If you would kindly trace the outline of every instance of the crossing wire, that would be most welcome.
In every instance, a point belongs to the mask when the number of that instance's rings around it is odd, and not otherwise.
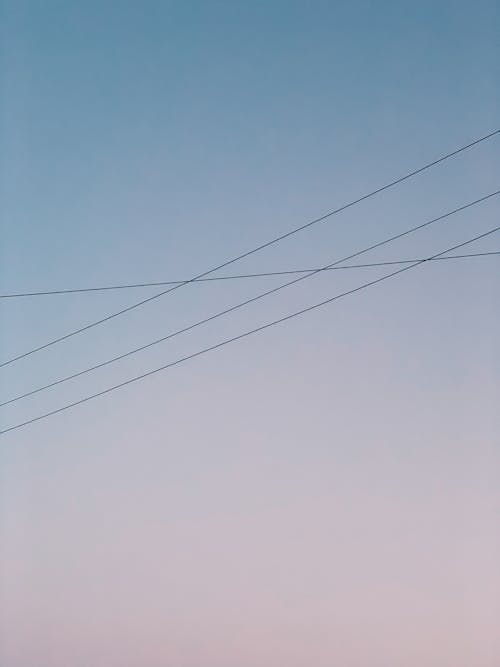
[[[297,269],[217,276],[202,278],[191,281],[195,283],[215,282],[272,277],[309,273],[318,270],[324,271],[369,268],[413,263],[421,258],[401,260],[383,261],[368,263],[361,263],[323,268]],[[174,280],[151,282],[134,283],[78,288],[71,288],[41,291],[19,292],[0,294],[0,299],[9,299],[72,294],[146,288],[169,285],[177,285],[187,283],[187,279],[182,280]],[[499,255],[500,251],[469,253],[436,258],[432,261],[464,259]]]

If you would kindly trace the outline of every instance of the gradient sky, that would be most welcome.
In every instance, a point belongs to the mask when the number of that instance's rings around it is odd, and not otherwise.
[[[430,264],[292,322],[3,437],[0,443],[0,664],[4,667],[422,667],[497,667],[500,663],[500,530],[500,379],[499,259],[495,257]],[[74,2],[4,0],[1,19],[0,213],[1,217],[1,292],[188,278],[352,199],[499,127],[499,4],[493,1],[391,2],[276,1]],[[398,187],[236,265],[229,272],[317,267],[500,188],[498,137]],[[279,278],[189,286],[113,322],[0,370],[2,400],[135,347],[279,283]],[[9,426],[385,273],[383,268],[323,274],[232,315],[99,372],[1,410],[2,426]],[[155,292],[149,290],[12,300],[0,302],[2,361]],[[366,256],[367,261],[427,256],[498,225],[498,199]],[[500,249],[500,234],[469,247],[471,251]]]

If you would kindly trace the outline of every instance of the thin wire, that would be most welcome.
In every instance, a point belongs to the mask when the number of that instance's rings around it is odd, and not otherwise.
[[[208,347],[202,349],[157,368],[117,384],[51,411],[12,426],[0,431],[0,435],[13,431],[73,408],[77,406],[143,379],[220,348],[249,336],[290,320],[348,296],[380,283],[390,278],[421,265],[435,258],[486,237],[500,230],[500,225],[480,235],[410,265],[405,266],[395,271],[344,292],[285,316]]]
[[[113,319],[195,281],[230,265],[277,243],[295,234],[321,222],[380,193],[389,189],[429,169],[434,166],[499,134],[500,128],[421,167],[342,206],[266,242],[258,246],[197,275],[183,283],[171,287],[98,320],[90,323],[82,327],[0,363],[0,367],[6,366],[67,339]]]
[[[442,215],[383,240],[343,258],[338,259],[323,267],[312,270],[308,273],[236,304],[174,332],[100,363],[51,382],[0,403],[0,407],[13,403],[81,376],[116,362],[187,332],[266,297],[292,285],[307,279],[321,272],[335,267],[344,262],[387,244],[450,217],[455,214],[487,200],[500,194],[500,190],[452,210]]]
[[[383,240],[343,258],[336,260],[321,268],[312,270],[308,273],[236,304],[174,332],[100,363],[51,382],[0,403],[0,408],[13,403],[81,376],[116,362],[208,323],[245,306],[260,300],[285,288],[307,279],[321,272],[337,266],[343,262],[349,260],[420,230],[431,225],[444,220],[455,214],[485,201],[500,194],[500,190],[466,204],[430,220]]]
[[[7,299],[84,293],[154,287],[155,286],[176,285],[186,283],[187,279],[182,280],[176,280],[113,285],[84,288],[63,289],[32,292],[0,294],[0,299]],[[316,267],[315,268],[301,269],[263,272],[202,278],[191,282],[216,282],[243,279],[252,279],[256,278],[303,274],[318,270]],[[322,271],[368,268],[411,263],[420,260],[410,259],[346,265],[318,269]],[[500,250],[487,252],[471,253],[436,258],[431,261],[439,261],[451,259],[460,259],[480,257],[500,254]]]

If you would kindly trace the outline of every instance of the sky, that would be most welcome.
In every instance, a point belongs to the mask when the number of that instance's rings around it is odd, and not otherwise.
[[[500,530],[500,454],[499,259],[490,257],[431,262],[299,318],[0,437],[0,664],[4,667],[276,667],[471,667],[496,667],[500,662]],[[4,0],[0,24],[0,293],[187,279],[307,222],[499,128],[498,4],[492,0],[439,2],[213,1],[80,2]],[[225,269],[221,274],[315,268],[327,264],[499,189],[499,135],[408,181]],[[1,401],[145,344],[286,281],[283,276],[188,285],[114,320],[0,369]],[[391,267],[326,272],[118,363],[0,409],[4,429],[384,275]],[[158,287],[132,290],[0,300],[0,361],[6,360],[156,293]],[[358,258],[370,262],[427,257],[498,226],[498,197]],[[500,233],[466,247],[463,252],[500,251]]]

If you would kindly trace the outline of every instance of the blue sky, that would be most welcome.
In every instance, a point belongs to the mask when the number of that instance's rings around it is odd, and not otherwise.
[[[498,424],[498,259],[490,258],[428,266],[309,317],[2,438],[1,493],[0,538],[6,546],[0,569],[2,637],[0,656],[7,667],[161,664],[201,665],[362,665],[441,665],[493,667],[500,655],[493,629],[500,583],[493,567],[500,545],[495,524]],[[190,277],[332,209],[498,127],[498,9],[495,2],[94,2],[5,2],[2,20],[0,148],[1,286],[3,292]],[[335,218],[231,267],[231,272],[317,267],[499,188],[497,138]],[[93,331],[2,369],[1,396],[6,398],[133,348],[276,284],[276,278],[259,281],[190,286]],[[369,269],[322,276],[113,367],[2,410],[2,424],[13,424],[380,275]],[[153,293],[154,290],[2,301],[1,359],[13,356]],[[499,204],[493,201],[370,255],[369,261],[429,255],[496,226]],[[499,249],[494,236],[470,250]]]

